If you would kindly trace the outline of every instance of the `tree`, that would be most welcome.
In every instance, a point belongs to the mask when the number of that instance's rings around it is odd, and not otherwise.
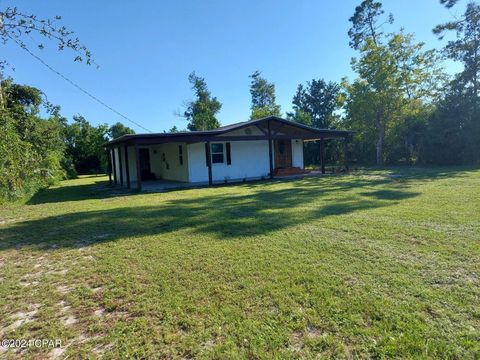
[[[255,71],[252,75],[248,76],[251,78],[250,92],[252,99],[250,120],[253,120],[269,116],[281,116],[281,111],[280,106],[276,104],[275,89],[275,85],[269,82],[265,79],[261,77],[261,72]]]
[[[438,165],[448,165],[465,163],[474,160],[468,157],[469,143],[465,140],[468,138],[468,134],[465,130],[467,119],[463,114],[470,112],[471,105],[465,98],[463,89],[452,82],[445,90],[446,92],[444,98],[438,102],[435,110],[428,119],[426,127],[425,146],[425,152],[424,156],[425,162]]]
[[[480,76],[480,5],[474,2],[467,3],[467,6],[464,15],[460,19],[436,26],[432,31],[442,40],[446,33],[452,31],[456,33],[456,39],[448,41],[444,49],[444,55],[451,60],[463,62],[464,67],[463,71],[456,76],[466,87],[467,93],[470,97],[476,112],[478,97]],[[453,6],[454,3],[448,2],[448,7]]]
[[[73,118],[73,123],[66,126],[64,134],[66,146],[66,155],[73,163],[77,172],[81,174],[96,173],[102,172],[106,167],[107,162],[105,153],[103,146],[108,140],[107,136],[109,131],[108,125],[104,124],[94,127],[81,115],[75,115]]]
[[[387,135],[391,139],[392,129],[398,129],[399,124],[407,126],[406,115],[415,109],[414,113],[418,113],[418,107],[422,108],[421,104],[430,101],[435,95],[439,77],[441,72],[436,64],[437,60],[434,51],[423,51],[424,43],[415,43],[412,35],[402,32],[385,35],[380,31],[382,25],[393,20],[391,14],[387,20],[382,22],[378,17],[384,13],[381,7],[381,3],[365,0],[356,10],[354,15],[351,19],[352,27],[349,32],[352,47],[360,50],[360,59],[352,59],[352,66],[358,75],[358,79],[352,84],[346,84],[346,98],[347,122],[351,126],[360,130],[357,136],[363,137],[363,141],[371,141],[375,132],[375,158],[377,164],[383,164],[385,157],[385,139]]]
[[[28,86],[14,83],[10,78],[1,82],[1,86],[4,92],[4,107],[0,109],[0,202],[25,196],[32,193],[41,187],[49,185],[61,179],[64,175],[61,161],[63,157],[64,145],[62,139],[62,124],[58,116],[54,115],[47,119],[39,118],[40,106],[45,103],[42,98],[42,92],[38,89]]]
[[[433,31],[439,39],[443,39],[446,34],[451,32],[455,33],[455,38],[447,42],[442,52],[444,57],[462,63],[464,67],[444,89],[445,96],[439,101],[437,109],[430,119],[428,128],[431,134],[427,150],[429,160],[438,164],[440,160],[437,155],[444,154],[445,163],[452,163],[479,162],[480,144],[478,140],[480,136],[480,115],[478,109],[480,81],[480,6],[477,2],[469,2],[466,7],[463,15],[449,22],[436,26]],[[445,147],[440,142],[441,140],[450,145],[455,154],[445,154]],[[450,8],[457,4],[456,0],[442,0],[441,3]]]
[[[327,82],[322,79],[312,79],[312,81],[307,82],[306,86],[299,84],[295,95],[292,102],[294,112],[286,114],[290,119],[298,122],[318,128],[331,128],[332,122],[334,117],[333,113],[337,107],[337,100],[340,90],[340,86],[334,82]]]
[[[134,130],[126,126],[120,122],[117,122],[117,123],[111,126],[108,131],[108,134],[111,139],[115,139],[124,135],[131,134],[135,134]]]
[[[451,8],[460,0],[440,0],[441,5],[442,4],[447,8]]]
[[[56,16],[52,19],[45,19],[39,18],[34,14],[22,12],[16,7],[8,7],[0,12],[0,43],[5,44],[12,42],[16,44],[26,51],[31,52],[25,40],[26,37],[36,40],[35,36],[41,40],[55,41],[57,44],[57,48],[60,52],[65,49],[70,49],[75,53],[74,62],[84,62],[89,65],[94,63],[91,52],[80,41],[74,34],[74,33],[59,23],[62,17]],[[3,70],[6,65],[13,67],[6,59],[0,59],[0,84],[3,78]],[[4,96],[2,87],[0,85],[0,109],[4,108]],[[41,42],[36,45],[39,50],[44,49],[45,43]]]
[[[85,61],[89,65],[93,63],[91,53],[80,41],[75,35],[74,32],[69,30],[64,26],[60,24],[61,16],[56,16],[52,19],[45,19],[39,18],[34,14],[23,12],[16,7],[8,7],[0,12],[0,39],[3,44],[13,42],[26,49],[28,48],[24,37],[31,37],[37,35],[41,38],[48,41],[52,40],[56,42],[58,50],[71,49],[75,54],[74,61],[79,62]],[[5,59],[0,60],[0,70],[7,63]],[[45,47],[43,42],[37,45],[37,48],[41,50]]]
[[[350,45],[353,49],[358,50],[365,46],[367,38],[376,46],[380,45],[381,41],[380,37],[384,34],[381,31],[382,26],[386,23],[393,23],[393,15],[389,14],[388,18],[380,23],[379,17],[384,14],[381,2],[370,0],[364,0],[360,5],[356,7],[354,14],[349,20],[352,24],[352,26],[348,32],[348,36],[350,37]]]
[[[218,128],[220,124],[215,115],[220,111],[222,104],[218,101],[216,97],[212,97],[210,92],[208,89],[205,79],[196,75],[194,71],[189,75],[188,79],[196,96],[196,100],[189,102],[183,116],[189,122],[187,128],[191,131],[201,130],[203,131]]]

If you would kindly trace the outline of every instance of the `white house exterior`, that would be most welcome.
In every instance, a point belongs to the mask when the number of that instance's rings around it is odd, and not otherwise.
[[[324,140],[332,138],[347,138],[349,133],[344,131],[316,129],[275,117],[269,117],[262,119],[235,124],[213,130],[176,133],[125,135],[106,144],[110,162],[110,174],[116,184],[141,189],[143,182],[158,180],[197,184],[212,184],[273,177],[276,171],[283,169],[295,169],[301,172],[304,168],[303,149],[305,141],[320,140],[322,145]]]

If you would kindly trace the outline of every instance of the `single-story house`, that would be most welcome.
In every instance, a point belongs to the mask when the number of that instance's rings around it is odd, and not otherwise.
[[[273,178],[276,174],[301,172],[304,168],[303,151],[305,141],[318,141],[323,174],[325,170],[324,141],[330,139],[343,139],[346,144],[352,132],[346,131],[314,128],[277,117],[271,117],[237,123],[206,131],[125,135],[110,141],[105,146],[109,160],[109,171],[110,181],[131,188],[142,189],[142,182],[157,180],[164,180],[198,184],[210,184],[250,179]]]

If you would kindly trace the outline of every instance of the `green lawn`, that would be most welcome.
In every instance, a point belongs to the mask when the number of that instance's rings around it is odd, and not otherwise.
[[[32,348],[6,352],[0,349],[0,358],[88,357],[121,358],[211,359],[330,358],[441,358],[474,359],[480,358],[480,170],[465,168],[409,169],[399,168],[388,170],[368,170],[347,175],[175,191],[150,195],[109,190],[105,177],[83,177],[39,193],[26,204],[0,207],[0,338],[63,339],[63,349]]]

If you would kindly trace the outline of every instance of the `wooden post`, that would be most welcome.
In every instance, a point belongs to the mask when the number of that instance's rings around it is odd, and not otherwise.
[[[140,151],[138,145],[139,144],[135,144],[135,149],[136,167],[137,183],[137,187],[138,191],[140,191],[142,190],[142,186],[141,181],[142,181],[141,176],[140,157]]]
[[[120,181],[120,185],[123,186],[123,171],[122,156],[121,147],[118,147],[118,155],[119,165]]]
[[[206,153],[208,172],[208,177],[209,185],[210,187],[213,183],[212,176],[212,172],[211,153],[211,146],[210,141],[207,141],[206,144]]]
[[[116,166],[115,152],[115,148],[112,148],[112,158],[113,172],[114,184],[117,185],[117,181]]]
[[[321,138],[320,141],[320,154],[321,172],[323,174],[325,174],[325,142],[324,138]]]
[[[270,120],[268,120],[268,135],[269,155],[269,161],[270,179],[273,179],[273,161],[272,150],[272,146],[271,131]]]
[[[106,149],[107,161],[107,168],[109,180],[109,185],[112,185],[112,178],[111,169],[112,169],[111,165],[110,150],[108,149]]]
[[[344,139],[344,161],[345,171],[348,172],[349,170],[349,154],[348,150],[349,136],[346,136]]]
[[[124,147],[125,159],[126,175],[127,187],[130,189],[131,186],[130,181],[129,167],[128,158],[128,147],[126,146]]]

